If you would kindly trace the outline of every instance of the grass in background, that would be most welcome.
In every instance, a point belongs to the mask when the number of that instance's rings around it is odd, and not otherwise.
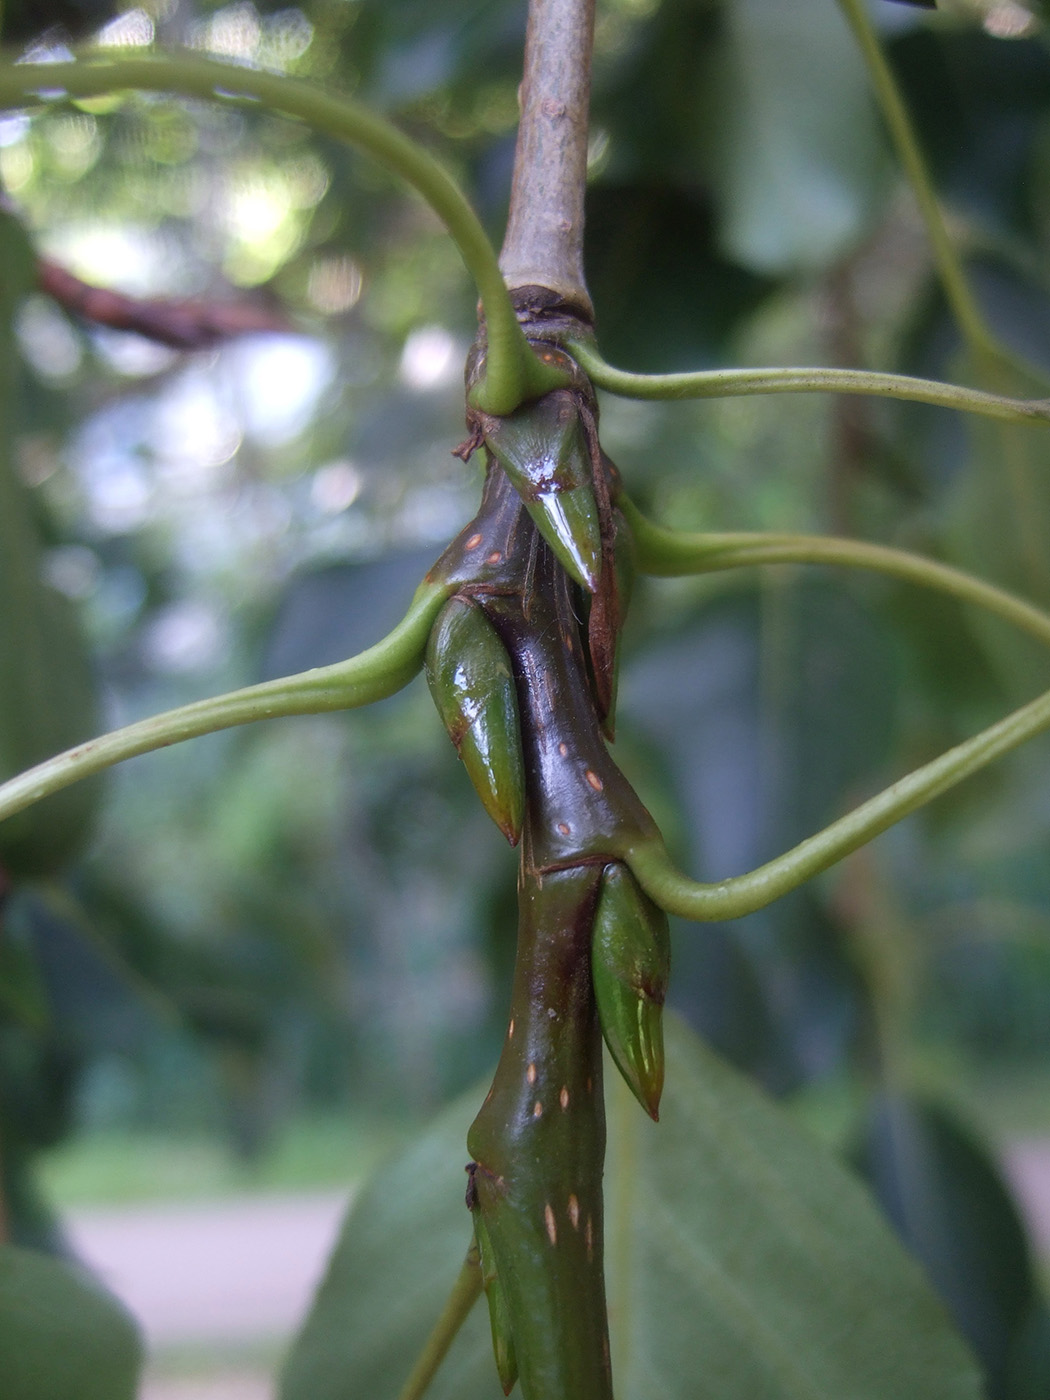
[[[413,1132],[413,1124],[403,1122],[308,1118],[289,1124],[266,1151],[252,1161],[239,1160],[224,1141],[214,1138],[120,1130],[94,1131],[75,1136],[40,1161],[40,1182],[47,1196],[59,1210],[80,1206],[157,1201],[208,1200],[254,1193],[342,1189],[358,1182]]]

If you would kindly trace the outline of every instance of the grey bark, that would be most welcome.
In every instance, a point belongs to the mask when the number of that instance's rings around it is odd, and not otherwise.
[[[510,290],[528,286],[545,287],[591,316],[593,312],[583,273],[584,196],[586,177],[591,60],[595,0],[530,0],[523,80],[520,93],[521,108],[508,225],[499,264]]]

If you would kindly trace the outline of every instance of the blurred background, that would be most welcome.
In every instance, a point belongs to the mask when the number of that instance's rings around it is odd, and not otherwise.
[[[6,775],[78,738],[208,694],[344,658],[377,640],[403,615],[418,579],[476,508],[481,468],[450,455],[462,435],[462,364],[474,330],[474,296],[454,248],[431,214],[381,170],[293,122],[219,106],[129,96],[0,118],[4,267],[27,271],[3,292],[6,512],[0,529],[0,766]],[[513,959],[515,859],[484,815],[419,682],[367,712],[261,724],[137,760],[0,836],[6,891],[0,947],[0,1137],[6,1210],[13,1239],[66,1249],[118,1204],[251,1202],[307,1190],[319,1255],[349,1186],[426,1116],[495,1063]],[[1050,1225],[1050,746],[1038,741],[774,907],[733,925],[676,928],[673,1002],[728,1059],[750,1071],[865,1173],[983,1357],[992,1397],[1035,1400],[1050,1388],[1050,1327],[1042,1298]],[[981,382],[943,301],[916,206],[889,152],[861,62],[832,0],[599,0],[586,264],[606,358],[649,372],[748,363],[855,365]],[[779,569],[639,585],[628,627],[616,751],[688,871],[708,879],[749,869],[1050,684],[1050,663],[1030,641],[937,596],[858,574]],[[1050,475],[1044,434],[913,405],[810,395],[661,406],[603,401],[602,435],[635,500],[657,520],[688,529],[828,531],[893,543],[962,565],[1050,607]],[[525,10],[522,0],[304,0],[298,5],[199,0],[7,0],[5,44],[40,59],[92,38],[110,45],[176,44],[325,83],[368,101],[433,150],[464,185],[498,244],[509,185]],[[1050,55],[1035,12],[973,0],[943,14],[872,0],[985,318],[1016,356],[989,388],[1050,394]],[[32,256],[135,298],[196,298],[269,328],[188,353],[88,322],[29,282]],[[154,1394],[255,1400],[288,1323],[269,1315],[263,1329],[158,1336]],[[17,564],[13,529],[39,549]],[[40,643],[30,666],[19,617]]]

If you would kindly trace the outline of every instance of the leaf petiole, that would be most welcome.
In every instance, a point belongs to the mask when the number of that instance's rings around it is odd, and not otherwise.
[[[400,691],[420,669],[429,632],[450,590],[446,585],[425,583],[420,587],[405,618],[379,643],[346,661],[206,699],[156,715],[81,744],[47,760],[0,785],[0,822],[70,784],[133,757],[223,729],[269,718],[320,713],[364,706]]]
[[[920,402],[1007,421],[1050,424],[1050,399],[1016,399],[958,385],[897,374],[838,368],[782,367],[744,368],[661,374],[637,374],[615,368],[603,359],[593,343],[575,339],[565,346],[596,386],[625,398],[660,400],[730,397],[758,394],[820,392],[863,395]]]
[[[821,872],[969,776],[1050,727],[1050,691],[919,768],[787,852],[748,873],[713,883],[695,882],[676,870],[661,840],[651,840],[624,849],[621,854],[648,895],[668,912],[699,921],[735,919],[759,910]]]
[[[1050,691],[930,763],[926,764],[791,850],[747,874],[710,884],[692,881],[675,869],[661,842],[647,842],[622,853],[647,894],[669,912],[700,920],[737,918],[756,911],[823,870],[982,767],[1050,727]],[[627,519],[635,541],[639,569],[652,575],[681,576],[763,563],[813,563],[865,568],[944,592],[964,602],[983,606],[1050,646],[1050,616],[1024,600],[964,572],[905,551],[859,541],[813,536],[765,534],[682,534],[650,523],[624,495],[618,503]]]
[[[626,496],[617,501],[630,526],[637,551],[637,568],[652,576],[679,577],[761,564],[816,564],[866,569],[947,594],[962,602],[980,606],[1027,632],[1042,644],[1050,647],[1050,613],[969,573],[908,551],[864,541],[823,536],[770,533],[683,533],[656,525],[644,517]]]

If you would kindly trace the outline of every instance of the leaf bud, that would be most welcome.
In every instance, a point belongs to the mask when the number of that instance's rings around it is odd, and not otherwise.
[[[670,938],[666,914],[645,895],[626,866],[618,862],[605,868],[596,910],[592,946],[592,977],[600,1024],[609,1051],[629,1087],[652,1118],[657,1119],[664,1078],[662,1012],[670,972]]]
[[[520,840],[524,817],[525,793],[524,765],[516,689],[507,650],[480,605],[458,595],[446,603],[431,632],[426,650],[426,675],[436,707],[486,810],[513,846]]]
[[[593,487],[591,459],[573,393],[559,390],[504,417],[486,419],[485,443],[517,489],[535,525],[571,577],[588,592],[596,593],[601,575],[602,559],[601,519]]]

